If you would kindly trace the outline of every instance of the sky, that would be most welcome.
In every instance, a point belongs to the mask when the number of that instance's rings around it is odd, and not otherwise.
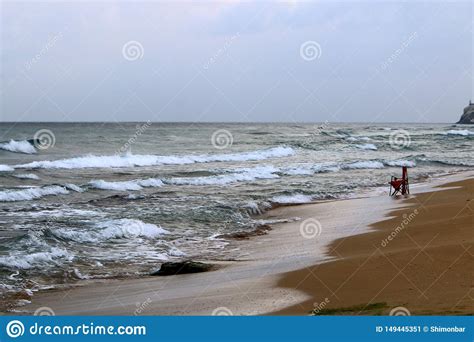
[[[467,2],[308,1],[304,2],[232,1],[213,2],[155,1],[73,1],[27,2],[1,1],[0,121],[49,121],[72,122],[80,121],[255,122],[456,122],[470,99],[474,100],[473,71],[473,2]]]

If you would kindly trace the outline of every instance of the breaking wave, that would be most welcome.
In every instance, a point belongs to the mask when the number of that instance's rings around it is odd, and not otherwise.
[[[39,188],[30,188],[19,190],[10,190],[0,191],[0,201],[4,202],[23,201],[31,200],[39,198],[46,196],[68,194],[69,192],[66,188],[61,186],[52,185]]]
[[[272,202],[280,204],[294,204],[305,203],[309,203],[313,201],[313,196],[301,194],[294,194],[292,195],[284,195],[276,196],[271,199],[271,203]]]
[[[89,185],[94,188],[103,190],[122,191],[134,191],[141,190],[145,187],[160,187],[164,185],[210,185],[225,185],[238,182],[247,182],[259,179],[270,179],[280,177],[275,173],[280,171],[279,169],[272,166],[259,166],[261,167],[236,169],[231,173],[212,176],[194,177],[175,177],[162,179],[152,178],[141,180],[134,180],[118,182],[111,182],[100,180],[91,181]]]
[[[78,242],[93,243],[116,239],[144,238],[153,239],[169,233],[169,232],[161,227],[135,219],[116,219],[97,224],[92,228],[88,228],[87,230],[67,229],[61,228],[50,232],[54,235],[60,238]]]
[[[469,136],[474,135],[474,132],[467,130],[450,130],[442,134],[449,135],[454,135]]]
[[[52,266],[56,265],[65,260],[72,260],[73,256],[68,253],[64,248],[53,247],[48,250],[50,251],[32,253],[16,252],[13,253],[8,256],[4,256],[0,257],[0,266],[16,269],[28,269],[40,266],[42,267],[47,266]]]
[[[37,152],[34,146],[27,141],[26,140],[20,141],[10,140],[9,142],[5,143],[0,143],[0,149],[6,150],[7,151],[20,153],[29,154],[34,154]]]
[[[37,180],[41,179],[36,175],[31,173],[29,174],[20,174],[12,175],[15,177],[21,179],[26,179]]]
[[[416,166],[416,162],[415,161],[407,160],[395,160],[389,161],[391,160],[387,160],[383,162],[385,163],[384,164],[388,166],[397,166],[401,167],[403,166],[410,167],[414,167]]]
[[[364,141],[369,142],[367,141],[372,141],[372,139],[368,137],[364,136],[350,136],[345,139],[348,141],[355,142],[360,141]]]
[[[34,168],[57,169],[105,168],[115,168],[145,166],[166,165],[178,165],[198,163],[219,162],[256,161],[290,156],[295,154],[294,148],[281,146],[262,150],[229,154],[194,155],[182,156],[133,155],[129,154],[121,156],[117,155],[111,156],[94,156],[94,155],[49,161],[37,161],[25,164],[17,165],[18,168]]]
[[[278,168],[271,166],[259,166],[261,167],[236,169],[235,172],[227,174],[213,176],[199,177],[183,177],[164,180],[165,184],[184,185],[224,185],[239,182],[247,182],[254,181],[258,179],[265,179],[280,178],[276,173],[280,171]]]
[[[344,169],[379,169],[384,168],[384,164],[382,162],[378,161],[359,161],[352,163],[346,164],[341,167]]]
[[[4,165],[0,164],[0,172],[9,172],[14,171],[14,168],[10,167],[12,166]]]
[[[374,144],[370,144],[368,143],[366,144],[361,144],[355,145],[357,148],[365,150],[377,150],[377,148]]]
[[[139,180],[111,182],[102,180],[95,180],[90,182],[89,185],[94,188],[103,190],[124,191],[134,191],[141,190],[145,187],[160,187],[165,184],[159,179],[153,178],[148,178],[150,179]]]

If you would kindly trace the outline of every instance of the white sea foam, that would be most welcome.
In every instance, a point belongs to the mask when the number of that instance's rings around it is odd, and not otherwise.
[[[385,165],[392,166],[401,166],[414,167],[416,166],[416,162],[407,160],[385,160],[384,163]]]
[[[112,182],[101,180],[94,180],[89,183],[90,186],[94,188],[103,190],[124,191],[134,191],[141,190],[145,187],[160,187],[165,184],[159,179],[155,178],[150,178],[148,179],[138,180],[124,181]]]
[[[38,180],[40,179],[37,175],[30,173],[28,174],[20,174],[12,175],[15,177],[21,179],[27,179]]]
[[[134,181],[133,181],[111,182],[102,180],[94,180],[90,182],[89,181],[89,185],[94,188],[103,190],[124,191],[132,190],[133,191],[140,190],[143,188],[139,185]]]
[[[261,225],[268,225],[282,223],[287,223],[299,221],[302,219],[299,217],[288,217],[290,218],[278,219],[268,219],[256,220],[256,224],[257,223]],[[299,203],[294,203],[297,204]]]
[[[87,218],[104,216],[105,214],[103,212],[97,211],[87,210],[81,209],[63,208],[61,209],[42,210],[29,213],[29,216],[34,217],[46,217],[53,218],[51,217],[58,218],[63,217],[80,216],[89,217]],[[29,238],[35,239],[34,235]]]
[[[219,162],[238,161],[255,161],[289,156],[295,154],[295,150],[290,147],[281,146],[262,150],[229,154],[192,155],[184,156],[166,156],[144,155],[133,155],[129,154],[121,156],[117,155],[111,156],[94,156],[94,155],[49,161],[37,161],[25,164],[17,165],[17,167],[22,168],[70,169],[91,168],[114,168],[143,166],[166,165],[177,165],[197,163]]]
[[[315,164],[303,164],[296,166],[291,166],[284,168],[282,168],[280,172],[286,175],[311,175],[315,173],[330,172],[336,172],[340,170],[340,167],[334,163],[317,163]]]
[[[214,176],[198,177],[177,177],[164,180],[164,182],[168,184],[181,185],[225,185],[237,182],[247,182],[254,181],[258,179],[265,179],[280,178],[276,173],[280,170],[272,166],[261,166],[253,168],[247,168],[237,169],[232,173]]]
[[[347,137],[346,140],[353,142],[360,141],[372,141],[372,139],[368,137],[364,136],[349,136],[351,137]]]
[[[352,163],[343,165],[344,170],[345,169],[379,169],[384,168],[384,164],[382,162],[378,161],[359,161]]]
[[[358,144],[360,145],[355,145],[357,148],[367,150],[377,150],[377,147],[373,144]]]
[[[14,168],[11,167],[7,165],[4,165],[0,164],[0,172],[7,172],[14,171]]]
[[[312,166],[308,165],[299,165],[301,166],[296,166],[287,168],[283,170],[282,171],[283,174],[290,175],[310,175],[314,174],[314,170],[313,170]]]
[[[139,238],[137,237],[152,239],[159,237],[170,232],[161,227],[135,219],[116,219],[96,224],[94,227],[87,230],[69,229],[62,228],[54,230],[53,234],[62,238],[78,242],[87,242],[91,243],[105,241],[115,239],[124,239]]]
[[[171,247],[169,251],[167,252],[169,256],[179,257],[186,256],[186,253],[183,252],[179,249],[175,247]]]
[[[10,268],[23,269],[30,269],[36,267],[55,266],[59,258],[62,261],[72,260],[73,256],[67,252],[67,250],[61,248],[53,247],[47,252],[26,253],[22,252],[14,252],[7,256],[0,257],[0,265],[2,265]]]
[[[137,184],[143,187],[160,187],[164,185],[164,184],[162,181],[162,180],[155,178],[150,178],[146,179],[137,181]]]
[[[450,130],[443,134],[450,135],[456,135],[467,136],[474,135],[474,132],[467,130]]]
[[[300,194],[294,194],[292,195],[286,195],[276,196],[271,199],[272,202],[282,204],[290,204],[307,203],[311,202],[313,199],[313,197],[308,195]]]
[[[32,145],[27,141],[26,140],[20,141],[11,140],[7,143],[0,143],[0,149],[3,149],[12,152],[16,152],[28,154],[32,154],[36,153],[36,150],[33,145]]]
[[[24,201],[31,200],[47,196],[55,195],[68,194],[68,190],[61,186],[52,185],[52,186],[29,188],[24,189],[20,190],[10,190],[0,191],[0,201],[4,202],[19,201]]]
[[[77,192],[81,193],[85,191],[80,187],[74,184],[70,183],[64,185],[67,189],[72,190],[76,192]]]

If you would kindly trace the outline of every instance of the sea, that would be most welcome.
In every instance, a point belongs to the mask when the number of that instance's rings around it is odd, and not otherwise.
[[[383,194],[388,196],[390,175],[401,176],[401,166],[407,166],[411,184],[474,168],[473,148],[474,128],[470,126],[443,124],[382,124],[346,123],[286,124],[170,123],[135,122],[131,123],[0,123],[0,299],[23,293],[21,301],[28,302],[28,297],[38,290],[75,285],[82,280],[140,277],[156,270],[162,262],[185,259],[230,260],[239,256],[240,251],[230,247],[226,234],[251,231],[263,224],[272,223],[261,219],[259,215],[276,206]]]

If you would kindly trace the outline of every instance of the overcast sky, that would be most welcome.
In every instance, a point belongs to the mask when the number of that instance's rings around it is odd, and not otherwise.
[[[422,3],[350,2],[214,2],[187,3],[180,1],[61,2],[29,3],[2,2],[1,27],[1,121],[240,121],[333,122],[337,121],[392,122],[456,122],[473,93],[473,2],[426,2]]]

